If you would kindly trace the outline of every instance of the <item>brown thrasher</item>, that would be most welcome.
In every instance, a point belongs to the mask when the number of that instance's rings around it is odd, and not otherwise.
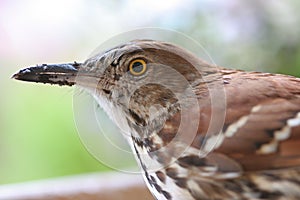
[[[180,47],[164,42],[148,40],[137,40],[116,47],[95,56],[82,63],[73,63],[49,65],[45,64],[23,69],[12,77],[20,80],[71,86],[75,84],[90,92],[118,126],[130,136],[130,143],[143,172],[148,188],[157,199],[262,199],[300,199],[300,79],[285,75],[227,69],[209,64]]]

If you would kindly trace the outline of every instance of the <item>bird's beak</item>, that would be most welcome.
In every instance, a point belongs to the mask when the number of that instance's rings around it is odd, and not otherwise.
[[[75,80],[79,70],[79,67],[82,65],[79,63],[73,62],[75,63],[59,64],[44,64],[26,68],[21,70],[17,73],[12,76],[12,78],[19,80],[33,82],[47,83],[51,84],[64,85],[71,86],[75,84]]]

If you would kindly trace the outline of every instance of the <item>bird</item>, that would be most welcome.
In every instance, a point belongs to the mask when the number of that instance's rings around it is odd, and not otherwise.
[[[75,62],[60,64],[42,64],[23,69],[13,75],[14,79],[25,81],[67,86],[76,85],[89,92],[117,126],[124,132],[139,165],[148,188],[156,199],[189,200],[199,199],[204,200],[248,200],[252,199],[293,200],[300,199],[300,78],[287,75],[232,69],[219,66],[205,61],[186,49],[171,43],[148,39],[141,39],[126,42],[103,52],[98,53],[81,63]]]

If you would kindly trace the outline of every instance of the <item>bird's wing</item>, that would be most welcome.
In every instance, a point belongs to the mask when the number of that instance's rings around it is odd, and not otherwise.
[[[245,171],[275,169],[289,167],[300,166],[300,98],[290,100],[277,98],[260,104],[253,108],[249,114],[242,117],[232,124],[231,124],[223,131],[223,143],[214,151],[225,155],[237,161]]]
[[[239,171],[238,164],[243,171],[254,171],[278,169],[290,167],[300,167],[300,79],[287,76],[256,73],[249,74],[245,72],[232,74],[228,73],[225,77],[236,76],[231,79],[227,80],[225,87],[227,105],[223,129],[218,137],[207,137],[204,141],[200,140],[205,132],[210,116],[210,111],[204,107],[202,111],[198,133],[192,145],[197,148],[202,148],[209,143],[215,143],[214,150],[208,156],[212,156],[215,163],[218,167],[218,171]]]

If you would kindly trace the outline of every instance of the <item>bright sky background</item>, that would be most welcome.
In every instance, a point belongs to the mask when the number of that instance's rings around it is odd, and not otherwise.
[[[149,22],[165,13],[169,16],[188,9],[191,1],[168,0],[162,1],[158,0],[144,1],[139,0],[127,1],[107,1],[101,2],[95,1],[91,1],[87,4],[85,0],[58,0],[46,1],[32,0],[20,1],[0,1],[0,30],[2,30],[0,34],[1,40],[0,55],[7,57],[31,57],[35,55],[45,55],[46,51],[50,58],[52,53],[57,54],[57,47],[59,47],[59,51],[63,52],[67,50],[66,44],[73,45],[80,38],[88,37],[90,41],[101,41],[106,39],[111,36],[129,28],[134,28],[138,26],[148,25]],[[153,23],[153,26],[160,25],[157,23]],[[168,20],[168,16],[164,19],[160,21]],[[63,42],[63,46],[58,44]]]

